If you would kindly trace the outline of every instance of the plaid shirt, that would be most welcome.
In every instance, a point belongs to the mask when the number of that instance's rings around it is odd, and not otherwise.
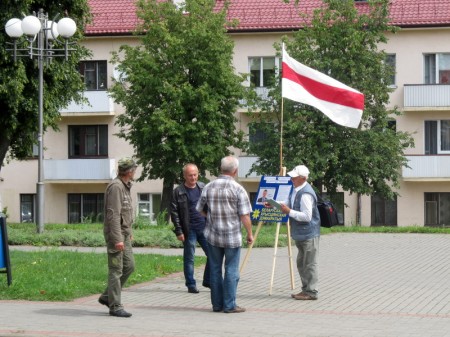
[[[250,214],[252,210],[250,201],[244,188],[234,180],[231,176],[225,175],[221,175],[215,180],[206,185],[202,192],[196,208],[199,212],[206,209],[207,217],[207,222],[204,233],[207,240],[213,246],[224,248],[235,248],[242,246],[242,235],[241,230],[242,224],[240,218],[241,215]]]

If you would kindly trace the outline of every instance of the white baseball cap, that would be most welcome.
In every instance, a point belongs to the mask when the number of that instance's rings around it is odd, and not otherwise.
[[[302,176],[306,178],[308,178],[309,174],[310,173],[308,168],[304,165],[298,165],[300,166],[296,166],[294,169],[287,173],[287,175],[293,178],[300,176]]]

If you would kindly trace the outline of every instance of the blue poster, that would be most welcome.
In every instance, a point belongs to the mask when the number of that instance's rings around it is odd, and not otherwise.
[[[253,210],[251,219],[255,221],[268,222],[288,222],[288,215],[283,213],[277,207],[271,206],[277,204],[272,201],[279,203],[287,203],[292,189],[292,183],[290,177],[286,176],[262,176],[256,198],[253,206]]]

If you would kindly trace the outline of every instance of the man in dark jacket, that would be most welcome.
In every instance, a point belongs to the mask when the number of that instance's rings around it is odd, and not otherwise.
[[[182,241],[184,246],[184,251],[183,255],[185,282],[189,293],[199,293],[194,276],[194,260],[197,241],[205,253],[208,257],[208,244],[204,235],[206,220],[195,208],[200,197],[204,184],[198,181],[198,167],[194,164],[186,164],[183,168],[184,183],[175,188],[172,195],[171,208],[171,219],[175,227],[174,231],[178,240]],[[209,288],[210,284],[209,264],[207,260],[204,272],[202,285]]]

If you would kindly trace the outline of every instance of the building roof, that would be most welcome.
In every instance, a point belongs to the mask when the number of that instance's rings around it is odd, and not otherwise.
[[[266,31],[284,31],[300,28],[303,24],[299,14],[311,14],[313,10],[324,4],[321,0],[299,0],[299,5],[295,6],[295,0],[291,0],[288,4],[281,0],[230,0],[231,5],[228,11],[228,19],[238,19],[240,24],[229,31],[245,32]],[[138,22],[136,12],[135,0],[88,0],[93,18],[93,22],[87,26],[85,34],[89,36],[96,35],[118,35],[131,34]],[[392,25],[403,27],[419,27],[450,26],[450,1],[444,0],[391,0],[390,7],[390,21]],[[368,4],[364,1],[357,1],[356,5],[362,11],[366,11]],[[216,7],[221,8],[225,0],[216,0]]]

